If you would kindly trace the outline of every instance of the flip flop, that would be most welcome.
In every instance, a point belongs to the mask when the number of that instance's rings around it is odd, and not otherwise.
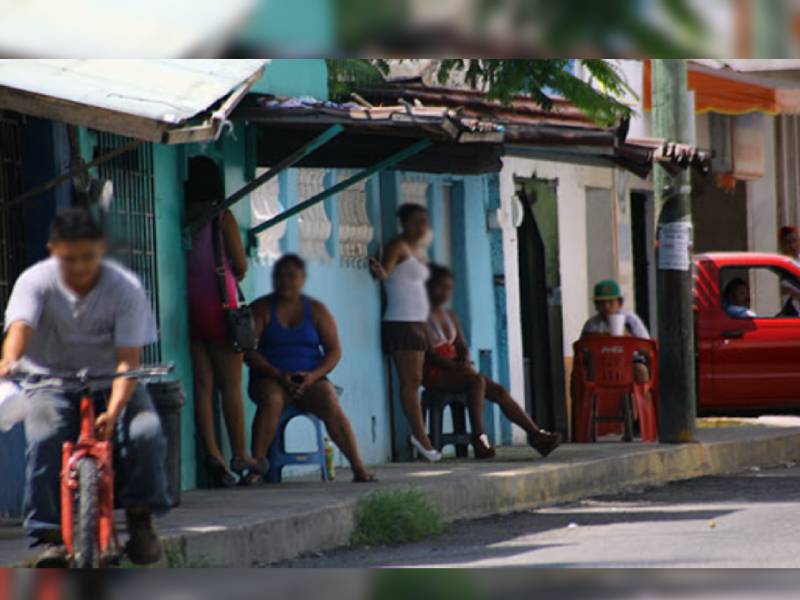
[[[264,477],[260,474],[256,472],[248,472],[240,478],[238,485],[244,487],[258,486],[264,484]]]
[[[371,473],[364,474],[355,474],[351,482],[356,483],[377,483],[379,481],[375,475]]]

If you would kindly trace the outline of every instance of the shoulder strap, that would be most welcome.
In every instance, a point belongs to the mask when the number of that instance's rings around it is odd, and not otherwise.
[[[224,307],[231,308],[231,300],[228,296],[227,278],[227,274],[224,262],[222,246],[222,234],[219,217],[215,217],[211,223],[212,244],[215,263],[215,271],[221,300]],[[246,305],[246,299],[238,282],[235,283],[239,305]]]
[[[220,296],[223,307],[228,307],[230,299],[228,299],[226,274],[221,243],[221,232],[219,224],[219,217],[213,217],[211,224],[211,232],[213,252],[214,253],[215,271]]]

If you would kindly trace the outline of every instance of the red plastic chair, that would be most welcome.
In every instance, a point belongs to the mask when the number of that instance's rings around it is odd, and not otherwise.
[[[583,338],[574,343],[573,442],[595,442],[598,436],[609,434],[622,434],[624,441],[631,441],[633,436],[633,422],[639,421],[641,441],[658,441],[658,354],[657,343],[653,340],[641,338],[597,335]],[[634,356],[637,352],[647,356],[651,380],[644,384],[635,384],[633,372]]]

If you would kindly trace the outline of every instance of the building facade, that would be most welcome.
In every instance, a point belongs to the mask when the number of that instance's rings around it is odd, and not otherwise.
[[[380,463],[408,456],[406,428],[393,397],[392,371],[382,353],[380,341],[381,290],[367,269],[367,257],[377,253],[381,243],[397,233],[396,210],[401,203],[414,202],[428,206],[434,230],[429,258],[453,267],[459,282],[455,308],[459,311],[476,363],[485,372],[505,383],[509,381],[505,340],[507,332],[501,282],[504,270],[502,233],[494,217],[500,204],[497,175],[472,176],[385,171],[345,190],[282,224],[259,235],[250,251],[251,265],[242,287],[249,301],[271,290],[271,267],[282,253],[295,252],[306,258],[309,268],[307,293],[327,303],[337,321],[344,349],[343,360],[330,377],[344,389],[341,401],[353,424],[360,448],[367,463]],[[141,276],[158,319],[161,340],[145,351],[147,361],[176,363],[174,376],[182,382],[187,401],[182,413],[182,487],[190,489],[203,484],[195,432],[187,308],[184,188],[189,158],[199,154],[210,156],[222,167],[228,195],[263,173],[256,160],[255,134],[247,122],[238,122],[232,132],[215,142],[175,145],[145,143],[92,169],[92,175],[114,184],[114,198],[105,217],[113,236],[113,254]],[[45,254],[46,229],[55,211],[73,201],[69,185],[56,188],[42,204],[25,204],[24,239],[20,238],[13,208],[1,206],[29,188],[62,172],[70,162],[70,147],[86,161],[125,145],[129,138],[77,127],[70,141],[66,125],[7,112],[3,114],[2,135],[21,139],[36,126],[46,129],[39,142],[49,150],[25,156],[19,145],[0,144],[1,242],[7,250],[0,280],[3,303],[17,273]],[[233,207],[245,240],[250,228],[347,177],[349,170],[292,168],[250,194]],[[327,72],[324,60],[274,60],[251,91],[278,95],[327,97]],[[6,496],[0,498],[4,512],[15,514],[21,492],[23,437],[19,428],[9,434],[0,434],[0,455]],[[489,434],[498,441],[509,440],[510,430],[493,408],[487,410]],[[294,423],[288,431],[289,448],[311,444],[311,432]],[[251,420],[256,407],[246,398],[246,416]]]

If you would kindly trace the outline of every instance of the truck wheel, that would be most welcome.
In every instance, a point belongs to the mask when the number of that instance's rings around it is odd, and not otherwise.
[[[98,467],[94,459],[86,458],[78,463],[79,488],[78,493],[79,497],[74,549],[75,555],[75,563],[78,568],[92,568],[97,566],[98,498]]]
[[[623,442],[632,442],[634,438],[634,422],[632,401],[632,397],[629,393],[624,396],[624,421]]]

